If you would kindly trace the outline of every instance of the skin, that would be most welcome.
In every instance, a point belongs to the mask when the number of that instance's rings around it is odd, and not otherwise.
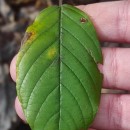
[[[130,0],[124,0],[126,1],[110,2],[101,3],[86,5],[88,6],[79,6],[77,7],[89,14],[93,22],[99,37],[100,41],[105,42],[103,41],[112,42],[125,43],[129,44],[130,42]],[[101,99],[99,110],[95,119],[91,127],[92,128],[100,130],[130,130],[130,99],[130,95],[128,94],[102,94]],[[103,87],[108,89],[123,90],[130,91],[130,48],[102,48],[103,55],[104,59],[104,61],[103,66],[99,65],[99,67],[101,71],[104,75]],[[10,68],[10,72],[13,80],[16,81],[16,55],[12,61]],[[25,118],[21,108],[21,106],[18,100],[18,98],[16,98],[15,107],[18,114],[23,121],[25,121]]]

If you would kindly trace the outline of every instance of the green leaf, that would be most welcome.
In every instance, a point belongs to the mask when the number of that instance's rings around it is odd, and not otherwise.
[[[102,62],[102,56],[101,51],[95,30],[89,18],[85,13],[74,7],[67,5],[63,5],[61,6],[56,6],[50,7],[42,11],[38,16],[33,24],[27,29],[25,37],[23,41],[24,43],[18,55],[17,62],[17,91],[19,99],[22,105],[23,110],[27,121],[32,129],[33,130],[84,130],[88,128],[94,119],[99,105],[102,82],[102,74],[99,72],[97,64]]]

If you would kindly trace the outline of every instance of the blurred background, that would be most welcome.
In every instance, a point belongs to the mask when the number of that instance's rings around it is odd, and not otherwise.
[[[17,54],[18,50],[19,50],[24,33],[28,25],[32,23],[39,11],[49,6],[53,5],[58,4],[58,0],[0,0],[0,130],[30,130],[29,126],[21,121],[17,116],[14,107],[14,103],[16,95],[16,91],[15,84],[10,77],[9,72],[9,66],[11,61],[15,54]],[[64,0],[64,3],[72,4],[73,5],[85,4],[99,2],[102,0]],[[121,45],[116,43],[110,44],[106,43],[102,43],[102,46],[117,47],[130,47],[130,46],[126,45]]]

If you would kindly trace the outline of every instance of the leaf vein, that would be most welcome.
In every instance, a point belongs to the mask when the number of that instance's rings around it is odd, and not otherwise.
[[[79,82],[84,90],[88,98],[88,100],[92,109],[93,112],[92,113],[94,112],[92,104],[89,98],[88,92],[86,90],[84,86],[80,80],[75,73],[67,64],[62,61],[62,62],[70,71],[76,78]]]
[[[98,51],[99,52],[98,46],[97,45],[93,39],[89,34],[81,25],[77,23],[70,17],[64,12],[62,13],[65,15],[76,24],[82,28],[91,39],[96,47]],[[74,10],[68,7],[66,7],[66,8],[79,14],[80,16],[81,14],[84,18],[84,16],[77,11]],[[99,54],[100,54],[101,53],[99,53]]]
[[[63,14],[62,16],[63,9],[61,5],[60,10],[60,16],[59,29],[59,46],[60,44],[59,52],[60,56],[62,54],[62,50],[61,45],[63,40],[62,35],[63,29],[62,28],[63,24],[62,26],[63,22],[62,24]],[[60,78],[59,83],[60,87],[59,85],[59,91],[60,95],[59,102],[60,106],[59,107],[60,114],[59,115],[59,130],[60,128],[61,117],[60,119],[61,115],[61,109],[62,101],[61,103],[62,94],[61,81],[61,76],[62,68],[62,64],[60,64],[59,69],[59,73],[60,77],[58,78]]]
[[[89,71],[79,59],[70,51],[67,47],[62,44],[63,47],[76,59],[83,68],[84,68],[85,72],[88,72],[89,77],[93,84],[97,92],[97,90],[96,83],[94,81]]]
[[[85,127],[85,120],[83,114],[83,113],[79,104],[78,101],[70,90],[64,85],[63,84],[62,82],[63,87],[67,90],[74,99],[76,101],[77,105],[78,106],[81,113],[81,115],[84,121],[83,122]],[[71,116],[76,127],[78,130],[78,128],[73,116],[66,110],[70,115]]]
[[[60,85],[57,85],[47,96],[44,100],[40,107],[39,108],[36,116],[34,120],[34,126],[35,124],[35,123],[38,117],[43,106],[47,100],[51,95],[58,87]]]
[[[65,28],[63,26],[63,29],[71,35],[74,39],[78,41],[79,44],[80,42],[80,44],[86,51],[90,56],[94,62],[96,64],[97,64],[89,50],[85,47],[84,46],[80,40],[75,36],[73,35],[75,34],[73,34]]]
[[[59,110],[58,112],[54,113],[48,120],[46,123],[46,124],[43,128],[43,130],[45,129],[50,120],[54,119],[53,118],[59,114]]]
[[[61,117],[61,120],[67,125],[69,129],[67,130],[70,130],[70,127],[68,123]]]
[[[24,82],[26,78],[26,77],[33,66],[35,62],[36,64],[36,62],[44,53],[46,51],[58,40],[56,38],[55,41],[53,41],[51,45],[49,45],[46,49],[41,52],[43,53],[39,53],[41,54],[36,58],[27,71],[22,81],[21,82],[21,86],[19,89],[20,92],[20,89],[22,86],[22,85]]]
[[[44,71],[40,76],[39,81],[38,79],[32,90],[30,93],[29,97],[28,95],[29,98],[27,102],[26,110],[27,108],[28,110],[28,105],[32,96],[33,93],[35,89],[40,81],[40,80],[49,67],[54,63],[52,61],[49,66],[47,68],[46,67]]]

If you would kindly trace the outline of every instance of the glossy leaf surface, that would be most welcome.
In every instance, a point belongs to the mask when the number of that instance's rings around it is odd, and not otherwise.
[[[100,98],[101,89],[102,81],[102,75],[99,71],[97,65],[98,63],[102,63],[102,56],[98,40],[96,34],[95,30],[90,20],[86,14],[78,9],[74,7],[67,5],[60,6],[56,6],[50,7],[42,11],[38,16],[32,25],[27,29],[25,37],[23,41],[24,43],[18,55],[17,62],[17,90],[18,96],[25,114],[27,121],[32,129],[33,130],[86,130],[90,125],[94,119],[96,113],[98,109]]]

